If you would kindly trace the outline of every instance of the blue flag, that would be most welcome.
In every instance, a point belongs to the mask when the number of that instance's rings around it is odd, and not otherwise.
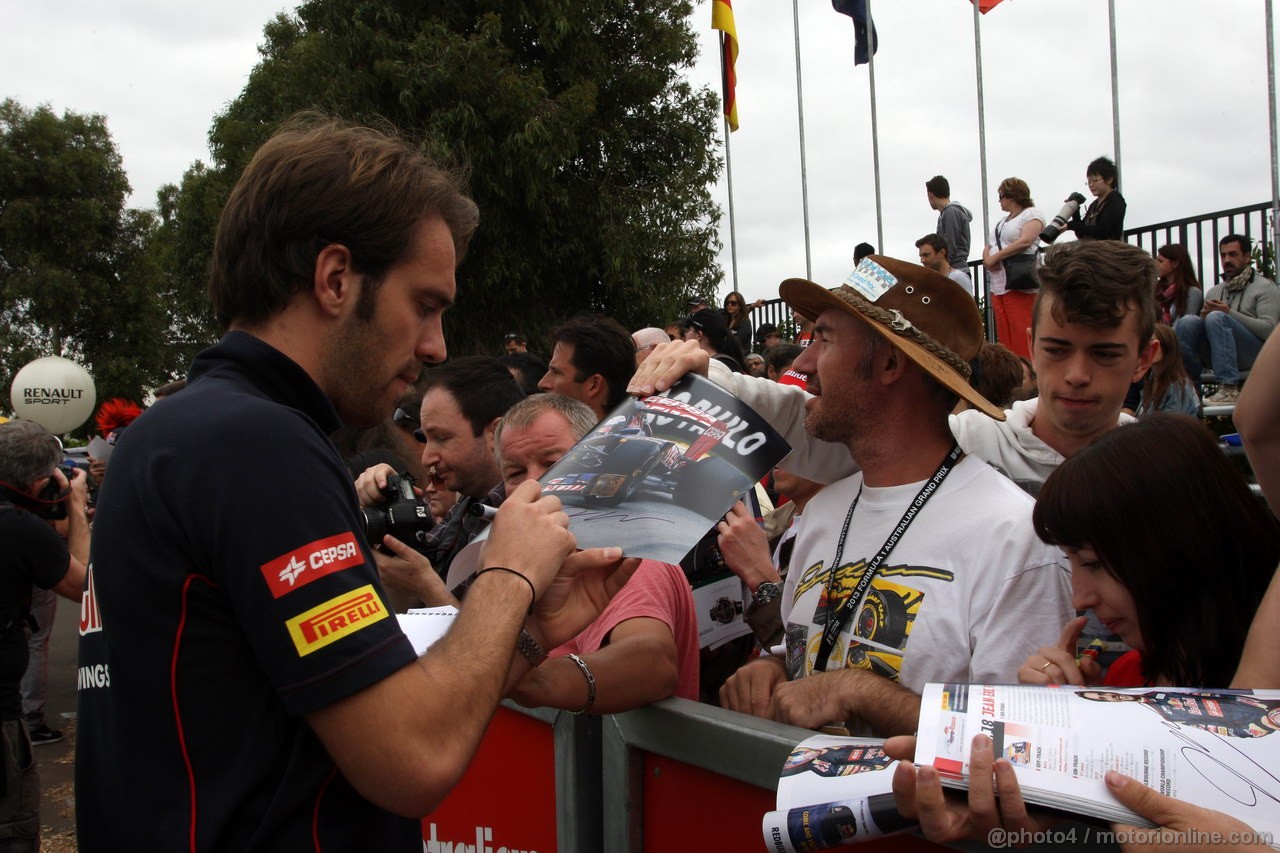
[[[833,7],[837,12],[850,16],[853,21],[855,29],[855,65],[866,64],[869,60],[869,43],[873,41],[878,51],[878,36],[872,21],[870,28],[870,37],[868,37],[868,17],[866,0],[832,0]]]

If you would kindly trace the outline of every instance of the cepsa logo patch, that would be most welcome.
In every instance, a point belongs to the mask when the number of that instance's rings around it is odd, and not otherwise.
[[[327,601],[288,620],[286,625],[300,657],[305,656],[387,617],[389,612],[372,585],[366,585]]]
[[[348,532],[314,541],[293,550],[261,566],[261,570],[274,598],[278,598],[315,580],[338,571],[363,563],[363,557],[353,534]]]

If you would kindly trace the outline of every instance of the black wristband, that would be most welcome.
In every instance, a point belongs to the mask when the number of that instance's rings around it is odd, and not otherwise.
[[[523,574],[511,568],[500,566],[492,566],[481,570],[475,573],[474,578],[478,578],[481,575],[487,572],[496,571],[506,572],[516,576],[523,580],[529,587],[531,595],[531,601],[526,615],[531,615],[536,601],[536,591],[530,579]]]

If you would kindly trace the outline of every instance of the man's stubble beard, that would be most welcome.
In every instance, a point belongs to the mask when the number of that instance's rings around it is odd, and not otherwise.
[[[358,311],[349,318],[325,352],[326,375],[330,384],[328,394],[344,423],[360,428],[369,428],[383,421],[391,414],[390,407],[394,400],[385,392],[394,377],[377,375],[382,361],[382,349],[385,343],[371,317],[363,317]]]

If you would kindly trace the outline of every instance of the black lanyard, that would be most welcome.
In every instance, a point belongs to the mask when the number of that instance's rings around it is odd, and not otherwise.
[[[859,607],[879,568],[904,534],[916,516],[953,468],[961,455],[961,448],[956,444],[914,499],[880,550],[868,563],[855,589],[836,611],[831,609],[834,605],[838,571],[840,567],[848,531],[862,492],[861,485],[847,513],[827,582],[828,613],[822,639],[813,668],[814,673],[824,671],[840,634],[855,610]]]

